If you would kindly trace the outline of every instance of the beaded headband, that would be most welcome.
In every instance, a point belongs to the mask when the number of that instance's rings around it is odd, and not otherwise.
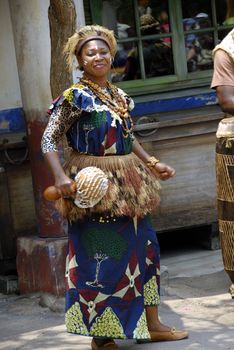
[[[111,52],[111,46],[108,40],[105,38],[101,36],[90,36],[80,41],[77,47],[75,52],[76,52],[77,55],[79,55],[81,51],[81,50],[86,43],[93,40],[101,40],[106,43],[110,50]]]

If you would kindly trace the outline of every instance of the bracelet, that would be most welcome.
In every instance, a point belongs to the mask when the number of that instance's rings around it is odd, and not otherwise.
[[[146,163],[147,167],[151,169],[152,168],[154,168],[156,164],[160,162],[161,161],[153,156],[151,156]]]

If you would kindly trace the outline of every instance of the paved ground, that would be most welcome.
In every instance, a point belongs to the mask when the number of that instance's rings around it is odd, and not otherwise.
[[[230,282],[222,268],[221,251],[207,251],[202,250],[198,251],[167,254],[162,257],[163,273],[162,281],[163,285],[163,293],[160,314],[163,322],[181,328],[187,328],[190,333],[189,339],[175,342],[166,342],[138,345],[131,341],[118,341],[121,350],[151,350],[155,349],[164,350],[175,350],[179,349],[190,350],[215,350],[228,349],[234,350],[234,301],[227,292]],[[53,350],[89,350],[90,339],[69,334],[65,332],[62,300],[51,300],[51,307],[58,312],[53,312],[47,307],[40,306],[43,302],[39,295],[23,296],[12,295],[8,296],[0,294],[0,349],[9,350],[40,350],[44,349]]]

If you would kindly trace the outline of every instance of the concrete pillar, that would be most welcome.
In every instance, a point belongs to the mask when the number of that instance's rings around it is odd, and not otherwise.
[[[64,278],[66,247],[66,223],[56,211],[52,202],[45,201],[42,194],[46,187],[54,183],[43,158],[40,147],[41,137],[47,122],[46,111],[55,95],[62,92],[71,82],[69,75],[60,73],[64,69],[62,53],[62,47],[67,39],[74,31],[76,24],[84,23],[83,2],[76,0],[69,0],[65,2],[61,0],[9,0],[13,30],[22,101],[26,119],[28,134],[28,142],[30,157],[36,209],[38,224],[38,236],[27,238],[23,237],[18,240],[17,251],[17,262],[19,289],[21,293],[28,293],[40,291],[54,294],[58,296],[64,293],[65,285]],[[82,2],[82,9],[81,14],[76,19],[76,13],[81,7]]]
[[[48,293],[58,296],[63,296],[65,292],[65,259],[67,251],[67,241],[66,237],[57,239],[51,238],[27,237],[23,237],[17,240],[17,252],[18,250],[17,259],[18,281],[19,290],[21,294],[33,293],[37,292]]]
[[[30,1],[24,0],[9,0],[14,39],[20,86],[23,107],[26,118],[28,137],[28,144],[30,157],[35,204],[38,226],[38,232],[36,232],[34,237],[23,237],[18,239],[17,248],[17,265],[19,289],[21,293],[42,292],[48,292],[57,295],[63,294],[65,288],[64,277],[64,270],[66,250],[66,226],[64,221],[54,207],[53,203],[45,201],[43,197],[43,192],[46,187],[53,184],[53,180],[45,163],[41,151],[40,142],[43,131],[47,122],[46,111],[52,100],[50,82],[51,47],[49,21],[48,16],[49,0],[34,0]]]
[[[41,137],[47,121],[46,111],[52,100],[50,86],[50,52],[51,48],[50,43],[50,34],[48,18],[48,12],[49,0],[42,1],[36,0],[31,1],[23,0],[9,0],[14,36],[15,47],[23,107],[25,113],[28,133],[28,142],[30,158],[35,199],[35,203],[38,225],[38,232],[40,237],[61,237],[65,235],[64,226],[63,221],[55,209],[54,205],[44,200],[42,195],[45,188],[53,183],[53,180],[44,161],[41,153],[40,144]]]

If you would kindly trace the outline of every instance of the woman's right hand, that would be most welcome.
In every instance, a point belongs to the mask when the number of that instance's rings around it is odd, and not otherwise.
[[[64,174],[59,174],[59,175],[55,177],[55,186],[62,198],[63,197],[70,197],[74,195],[76,191],[76,186],[74,185],[74,181],[72,181],[69,177]]]
[[[76,191],[76,187],[73,181],[66,175],[62,166],[59,159],[58,152],[54,151],[50,151],[52,152],[46,152],[44,156],[52,172],[55,181],[54,186],[56,190],[57,191],[52,190],[52,192],[57,192],[57,196],[56,194],[57,200],[60,196],[63,197],[68,197],[73,196]],[[53,195],[53,194],[50,193],[51,200],[55,200],[56,199],[52,199]]]

